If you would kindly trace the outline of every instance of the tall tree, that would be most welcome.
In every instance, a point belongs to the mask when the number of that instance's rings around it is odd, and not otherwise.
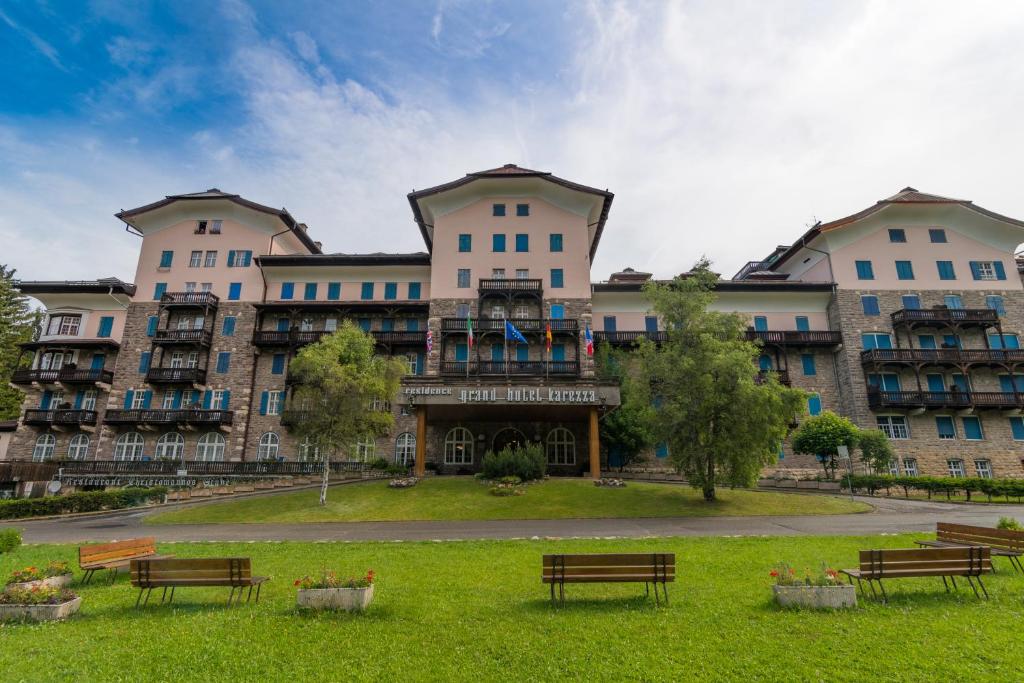
[[[895,459],[896,454],[884,431],[876,430],[861,430],[858,436],[858,446],[861,453],[861,460],[872,472],[887,472],[891,462]]]
[[[18,345],[32,340],[39,322],[39,313],[32,310],[26,297],[14,289],[15,271],[0,263],[0,419],[14,419],[18,417],[24,397],[24,393],[8,385],[11,374],[16,368],[21,352]]]
[[[607,344],[602,344],[594,357],[599,378],[618,382],[620,386],[620,406],[602,418],[600,425],[600,443],[606,448],[608,457],[614,454],[618,457],[620,468],[629,465],[637,459],[642,451],[655,443],[651,431],[652,408],[644,393],[635,387],[637,358],[630,351],[616,350]]]
[[[845,445],[851,453],[858,442],[862,432],[853,422],[830,411],[825,411],[819,415],[811,417],[804,421],[795,433],[793,440],[793,449],[798,453],[818,456],[826,475],[834,478],[837,462],[839,445]]]
[[[705,501],[716,500],[716,484],[751,486],[762,468],[774,462],[791,423],[805,408],[806,393],[780,385],[772,372],[760,378],[755,360],[759,354],[759,346],[745,339],[746,321],[741,315],[708,310],[715,299],[714,288],[717,278],[706,259],[701,259],[690,272],[667,283],[649,282],[644,291],[667,329],[667,340],[658,346],[645,339],[639,346],[640,389],[648,393],[648,401],[654,405],[652,430],[656,440],[668,444],[671,461],[693,486],[702,490]]]
[[[373,339],[350,321],[346,321],[336,332],[302,349],[290,365],[289,373],[296,381],[289,408],[299,411],[301,417],[296,424],[297,437],[308,441],[321,455],[324,464],[320,504],[325,505],[331,457],[347,451],[351,456],[359,439],[374,438],[386,434],[395,422],[391,412],[382,408],[394,398],[400,387],[400,379],[406,371],[406,365],[398,360],[375,355]]]

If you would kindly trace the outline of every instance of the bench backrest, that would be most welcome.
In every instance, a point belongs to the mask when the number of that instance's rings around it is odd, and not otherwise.
[[[147,537],[101,544],[79,546],[79,566],[85,566],[108,562],[115,562],[156,554],[155,538]]]
[[[966,545],[982,545],[1005,550],[1024,552],[1024,531],[1007,530],[985,527],[941,522],[937,522],[937,540],[954,543],[962,543]]]
[[[972,546],[973,547],[906,549],[867,550],[860,551],[860,571],[863,578],[887,578],[941,576],[977,576],[991,571],[991,551],[990,547]]]
[[[144,559],[132,560],[130,564],[131,585],[138,587],[177,581],[194,585],[224,585],[235,583],[243,586],[252,576],[250,558],[167,558],[150,560]]]
[[[587,554],[565,555],[544,555],[542,559],[542,581],[546,583],[566,581],[567,582],[652,582],[675,581],[675,553],[629,553],[627,554]]]

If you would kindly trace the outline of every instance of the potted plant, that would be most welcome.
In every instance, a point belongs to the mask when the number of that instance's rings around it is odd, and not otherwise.
[[[838,572],[823,563],[819,571],[813,574],[805,571],[799,573],[792,567],[785,563],[781,563],[771,570],[770,576],[774,581],[773,591],[776,602],[783,607],[801,607],[817,609],[836,609],[856,606],[856,591],[854,586],[841,582]]]
[[[73,575],[66,562],[51,561],[44,567],[30,566],[19,570],[15,570],[6,581],[5,591],[16,589],[30,589],[34,587],[50,587],[61,588],[71,584]]]
[[[372,570],[368,571],[365,576],[341,578],[336,572],[324,570],[318,577],[307,576],[295,581],[295,585],[299,588],[297,595],[297,604],[299,608],[353,611],[361,611],[367,608],[373,598],[375,576]]]
[[[82,598],[65,588],[38,585],[30,588],[12,588],[0,594],[0,621],[48,621],[64,619],[78,611]]]

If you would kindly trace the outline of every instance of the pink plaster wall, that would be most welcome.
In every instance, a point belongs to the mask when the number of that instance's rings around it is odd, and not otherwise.
[[[281,301],[281,283],[289,281],[295,283],[293,300],[298,301],[304,300],[304,286],[310,282],[317,282],[317,295],[315,301],[328,301],[328,287],[331,282],[341,282],[340,301],[361,301],[362,287],[363,282],[374,281],[374,296],[373,301],[384,301],[386,282],[393,282],[397,284],[397,301],[409,301],[408,292],[410,282],[419,282],[421,290],[418,300],[427,303],[430,297],[430,287],[429,276],[425,276],[421,279],[398,279],[348,280],[344,279],[324,280],[287,280],[267,277],[268,289],[266,297],[267,301]]]
[[[815,311],[814,312],[758,313],[743,314],[749,321],[751,327],[755,315],[764,315],[767,319],[768,329],[773,331],[796,330],[796,316],[807,316],[811,331],[829,330],[826,312]],[[604,317],[613,315],[616,319],[616,330],[621,331],[640,331],[645,329],[645,314],[639,312],[609,311],[595,311],[593,325],[595,330],[604,331]],[[659,324],[659,329],[664,328]]]

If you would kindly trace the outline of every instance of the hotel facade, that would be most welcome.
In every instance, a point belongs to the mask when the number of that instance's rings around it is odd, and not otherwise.
[[[651,275],[626,268],[602,282],[591,281],[591,266],[612,207],[612,193],[509,164],[408,195],[413,222],[426,248],[418,253],[328,254],[290,214],[216,189],[171,197],[116,215],[141,244],[134,284],[118,280],[21,282],[20,291],[41,301],[46,310],[38,339],[22,346],[26,362],[9,380],[27,393],[22,415],[7,445],[7,460],[183,460],[188,461],[317,460],[320,455],[293,435],[288,364],[300,349],[351,319],[374,337],[381,353],[403,359],[409,367],[399,395],[374,407],[394,412],[393,433],[354,444],[347,459],[379,458],[451,474],[476,472],[485,452],[515,443],[541,443],[553,474],[596,476],[621,460],[598,443],[599,420],[620,403],[618,386],[597,380],[587,342],[627,347],[641,337],[660,339],[662,327],[641,290]],[[748,316],[750,338],[762,342],[761,369],[809,392],[808,414],[831,410],[887,433],[898,453],[891,470],[907,474],[1024,477],[1024,355],[1017,336],[1024,333],[1024,292],[1014,250],[1024,241],[1024,223],[961,201],[906,189],[856,214],[819,225],[717,285],[715,308]],[[774,470],[817,469],[814,457],[797,456],[784,443]],[[658,445],[646,456],[651,466],[667,465],[667,448]],[[513,323],[527,342],[505,342],[505,319]]]

